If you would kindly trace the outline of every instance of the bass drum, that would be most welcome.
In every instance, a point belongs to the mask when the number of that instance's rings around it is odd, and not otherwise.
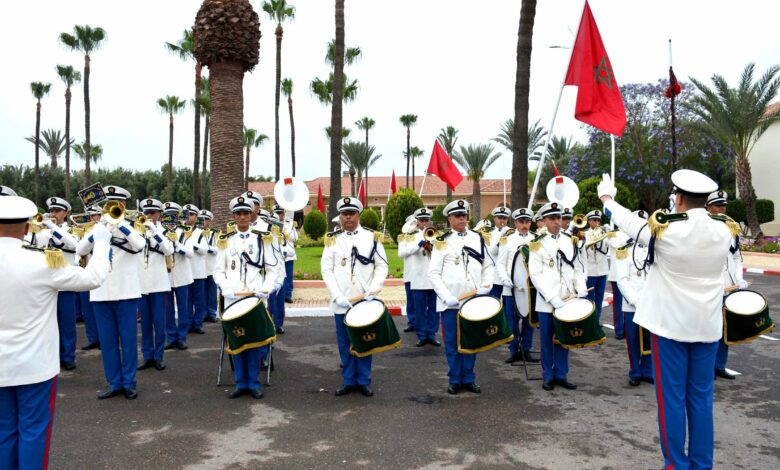
[[[539,323],[538,314],[535,308],[537,295],[537,291],[531,282],[528,272],[529,246],[523,244],[515,253],[512,265],[511,279],[514,285],[512,291],[516,316],[523,317],[529,316],[529,324],[533,327],[539,327]],[[517,286],[523,286],[523,290],[518,289]]]
[[[263,301],[256,297],[245,297],[235,302],[225,309],[221,317],[221,322],[227,338],[227,352],[232,355],[238,354],[249,349],[261,347],[276,341],[275,325]]]
[[[553,317],[555,333],[553,340],[566,349],[572,349],[600,345],[606,341],[606,336],[598,321],[595,311],[595,305],[592,301],[582,298],[576,298],[566,302],[563,308],[556,309],[553,313]]]
[[[488,295],[478,295],[465,301],[461,307],[457,317],[457,336],[458,352],[462,354],[471,354],[486,351],[511,341],[513,334],[512,330],[506,320],[500,300]]]
[[[362,300],[356,303],[347,311],[344,321],[351,344],[350,353],[355,356],[362,357],[389,350],[400,346],[401,342],[399,333],[383,301],[375,300]]]

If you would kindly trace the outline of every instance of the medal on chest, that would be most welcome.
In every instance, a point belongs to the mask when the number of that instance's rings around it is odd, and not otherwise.
[[[551,258],[550,257],[549,263],[548,263],[551,268],[554,267],[555,264],[553,259]]]
[[[235,260],[232,260],[231,263],[231,270],[235,270],[236,266],[236,264]]]
[[[346,266],[346,260],[347,262],[346,258],[342,258],[341,263],[341,267]]]
[[[643,272],[640,269],[638,272],[637,270],[637,275],[638,277],[642,277]]]
[[[456,257],[454,263],[455,265],[459,265],[460,263],[460,257]]]

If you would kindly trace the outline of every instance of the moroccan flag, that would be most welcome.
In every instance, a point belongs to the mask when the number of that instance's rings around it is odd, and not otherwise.
[[[430,174],[436,175],[450,187],[453,191],[462,180],[464,178],[458,169],[447,153],[443,148],[437,139],[435,142],[427,171]]]
[[[681,91],[681,86],[676,78],[676,77],[671,66],[670,65],[669,72],[670,76],[669,83],[665,91],[665,96],[668,98],[672,98],[673,95],[678,95]]]
[[[365,180],[361,179],[358,196],[364,208],[367,207],[366,193],[365,190]]]
[[[391,194],[395,194],[397,191],[397,185],[396,178],[394,170],[392,172],[392,176],[390,188],[390,192]]]
[[[578,86],[575,114],[575,118],[580,121],[616,136],[621,136],[626,125],[626,114],[624,105],[612,67],[589,5],[586,1],[564,84]]]
[[[319,184],[318,187],[318,191],[317,208],[320,212],[325,213],[325,207],[324,200],[322,192],[321,184]]]

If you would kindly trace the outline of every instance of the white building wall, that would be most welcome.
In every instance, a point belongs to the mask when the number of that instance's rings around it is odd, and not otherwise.
[[[749,156],[751,166],[752,180],[758,198],[773,200],[775,206],[774,221],[761,226],[763,233],[768,236],[780,236],[780,122],[775,122],[758,140]]]

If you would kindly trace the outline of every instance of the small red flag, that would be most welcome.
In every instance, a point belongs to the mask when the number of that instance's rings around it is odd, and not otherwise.
[[[564,84],[578,86],[575,114],[575,119],[617,136],[621,136],[626,125],[626,111],[611,64],[589,5],[586,1]]]
[[[367,207],[367,203],[365,189],[365,180],[361,179],[358,196],[364,208]]]
[[[320,212],[325,213],[325,207],[321,184],[319,184],[318,187],[318,191],[317,208]]]
[[[392,176],[390,188],[390,192],[394,195],[397,191],[397,185],[396,178],[394,170],[392,172]]]
[[[448,185],[453,191],[458,184],[462,181],[463,177],[459,170],[437,139],[435,141],[427,172],[437,176]]]
[[[671,66],[669,70],[670,76],[670,83],[665,90],[665,97],[670,98],[674,95],[678,95],[681,91],[681,86],[677,80],[675,75]]]

